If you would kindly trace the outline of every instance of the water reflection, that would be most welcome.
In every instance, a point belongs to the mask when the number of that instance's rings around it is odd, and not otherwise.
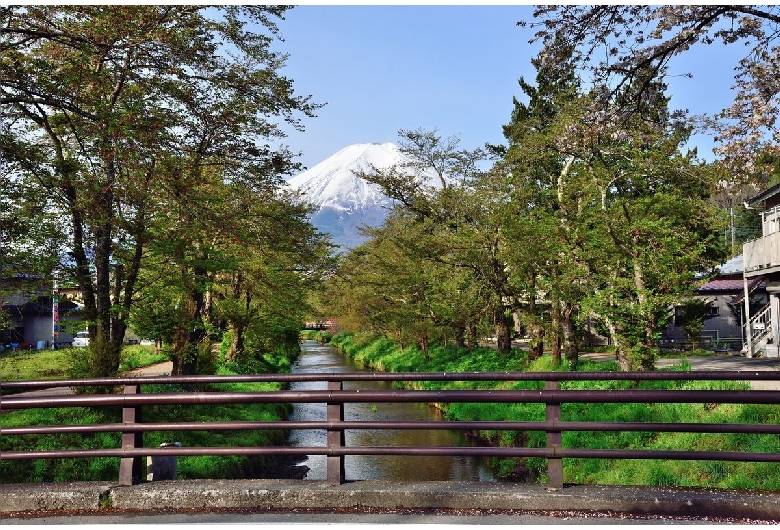
[[[345,458],[345,472],[347,480],[451,480],[491,482],[495,480],[486,459],[473,457],[381,456],[350,455]],[[346,430],[345,437],[347,446],[463,446],[469,444],[469,440],[459,433],[450,431],[384,430]],[[345,420],[362,421],[402,420],[406,421],[440,419],[436,412],[425,404],[409,403],[356,403],[345,405]],[[333,346],[319,344],[315,341],[303,341],[301,358],[292,366],[292,373],[329,372],[355,372],[361,369],[349,364]],[[326,421],[326,404],[295,404],[291,419],[297,421]],[[326,446],[326,434],[324,430],[291,430],[290,443],[295,446]],[[325,456],[315,454],[301,464],[310,467],[305,479],[322,480],[326,478]],[[391,389],[390,382],[363,382],[349,381],[344,383],[344,389]],[[292,390],[325,390],[327,384],[323,382],[299,382],[291,385]]]

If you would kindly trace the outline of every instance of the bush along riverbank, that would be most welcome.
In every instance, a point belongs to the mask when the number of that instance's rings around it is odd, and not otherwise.
[[[780,491],[780,465],[775,463],[743,462],[582,459],[564,459],[564,481],[568,483],[676,487],[702,487]],[[430,347],[427,356],[415,347],[403,348],[387,338],[366,334],[341,333],[332,337],[329,341],[357,363],[376,371],[414,372],[571,371],[567,363],[552,369],[549,354],[529,363],[526,350],[514,349],[507,355],[499,354],[494,348],[480,347],[470,351],[449,346]],[[780,421],[780,407],[769,405],[657,404],[585,404],[562,404],[562,421],[577,421],[731,423],[776,423]],[[563,432],[562,447],[684,450],[778,452],[780,448],[780,437],[771,435],[715,434],[709,433],[655,433],[627,432]],[[544,404],[441,403],[447,419],[454,421],[479,420],[544,421]],[[593,381],[562,382],[562,389],[689,389],[702,390],[749,389],[748,383],[727,381]],[[546,482],[546,459],[540,458],[493,459],[494,475],[500,480]],[[501,446],[546,447],[546,434],[534,431],[482,431],[476,434],[483,443]],[[443,389],[493,388],[498,389],[543,389],[544,382],[434,382],[414,383],[413,388]],[[615,361],[602,362],[580,359],[577,371],[620,371]],[[668,370],[690,371],[690,366],[684,359]]]
[[[119,462],[116,458],[81,459],[0,460],[0,483],[95,481],[112,481],[118,478]],[[300,459],[268,456],[191,456],[177,458],[177,475],[179,479],[234,478],[291,478],[303,468],[295,466]],[[144,422],[221,421],[279,421],[287,419],[292,409],[289,404],[185,405],[145,406],[142,413]],[[249,431],[205,431],[149,432],[144,434],[144,446],[155,447],[163,443],[180,442],[184,447],[251,446],[285,445],[288,431],[255,430]],[[122,412],[120,408],[90,408],[36,409],[25,411],[13,411],[0,414],[0,427],[51,424],[121,423]],[[121,446],[121,433],[76,434],[0,437],[0,451],[46,450],[86,448],[115,448]],[[288,372],[292,362],[301,351],[288,348],[241,363],[225,362],[224,346],[215,360],[216,374],[227,375],[266,372]],[[142,393],[163,392],[220,391],[259,391],[282,390],[284,385],[279,383],[232,383],[195,386],[146,385],[142,387]],[[59,374],[67,369],[68,356],[62,353],[59,364],[50,366],[50,370]],[[13,372],[26,373],[35,369],[19,364]],[[139,359],[127,359],[128,364],[137,364]],[[141,363],[149,356],[141,352]],[[38,363],[34,357],[29,362]]]

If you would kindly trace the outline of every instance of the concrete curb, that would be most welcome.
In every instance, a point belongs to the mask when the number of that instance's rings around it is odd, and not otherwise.
[[[393,483],[381,481],[358,481],[332,486],[322,481],[280,480],[189,480],[153,482],[124,487],[108,482],[94,482],[59,484],[10,484],[0,486],[0,513],[25,512],[39,513],[66,510],[95,511],[127,510],[148,511],[220,508],[225,509],[298,509],[321,510],[346,509],[409,509],[555,511],[569,511],[667,516],[737,518],[780,521],[780,492],[748,493],[715,490],[651,488],[619,486],[568,486],[559,490],[547,490],[545,486],[507,483],[435,482]]]

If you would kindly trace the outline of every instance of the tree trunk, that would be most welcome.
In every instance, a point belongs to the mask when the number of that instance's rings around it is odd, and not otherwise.
[[[562,324],[563,330],[563,335],[564,351],[567,359],[570,363],[572,367],[576,366],[578,359],[578,342],[574,327],[574,305],[570,302],[566,302],[564,307]]]
[[[637,297],[640,307],[640,314],[642,318],[644,326],[644,336],[640,347],[639,368],[644,371],[653,371],[655,363],[653,352],[655,346],[653,338],[653,334],[655,330],[654,316],[648,306],[647,298],[645,291],[644,272],[637,256],[634,256],[633,264],[634,272],[635,285],[637,292]]]
[[[94,256],[96,296],[95,335],[91,340],[93,359],[94,376],[103,377],[116,375],[120,361],[121,339],[118,343],[112,336],[112,313],[113,307],[111,295],[112,281],[112,274],[111,251],[113,243],[113,194],[110,184],[114,179],[114,166],[110,161],[105,169],[107,182],[97,195],[94,204],[101,220],[95,230],[95,252]]]
[[[228,330],[232,338],[230,346],[226,354],[226,360],[238,363],[245,361],[245,327],[237,325],[236,323],[230,323],[228,326]]]
[[[479,346],[477,331],[476,325],[472,323],[467,326],[466,335],[467,347],[469,351],[472,351]]]
[[[551,361],[551,365],[555,367],[561,365],[561,347],[562,343],[561,336],[562,335],[561,314],[560,302],[555,298],[553,298],[551,308],[551,330],[549,342],[550,343]]]
[[[536,303],[536,288],[535,290],[536,279],[535,274],[531,279],[531,284],[529,300],[528,315],[529,322],[527,325],[530,337],[528,360],[530,362],[540,358],[543,354],[544,350],[545,331],[542,322],[541,318],[538,314],[538,309]]]
[[[541,358],[544,352],[544,346],[545,332],[544,327],[537,323],[535,323],[530,326],[531,330],[531,338],[528,358],[529,362]]]
[[[502,307],[500,307],[495,310],[494,317],[494,323],[497,342],[497,351],[500,353],[509,353],[511,350],[511,331],[508,320]]]
[[[458,325],[454,326],[454,339],[455,347],[458,349],[464,348],[466,344],[465,339],[465,334],[466,332],[465,327]]]
[[[184,324],[188,329],[180,328],[177,335],[174,347],[175,352],[174,359],[174,370],[177,375],[193,375],[198,373],[198,349],[207,338],[203,324],[203,316],[205,301],[204,293],[198,286],[203,285],[206,277],[206,271],[199,267],[195,267],[191,274],[185,266],[181,270],[183,285],[189,285],[189,297],[185,302],[185,312],[187,318]]]
[[[630,352],[625,349],[625,343],[614,322],[608,318],[603,319],[609,331],[611,340],[615,347],[615,357],[622,371],[630,371],[632,367],[630,356]]]
[[[423,354],[426,361],[429,360],[429,340],[426,332],[420,336],[418,340],[418,345]]]

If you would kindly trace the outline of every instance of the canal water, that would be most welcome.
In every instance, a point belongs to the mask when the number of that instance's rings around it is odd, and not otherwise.
[[[381,456],[349,455],[345,457],[345,480],[388,480],[392,481],[449,480],[493,482],[494,478],[487,458],[463,457],[401,456],[395,455]],[[346,446],[469,446],[472,442],[465,436],[455,431],[391,430],[361,430],[346,430],[345,436]],[[434,409],[423,403],[350,403],[345,405],[344,418],[351,421],[371,420],[375,421],[394,420],[442,420],[441,415]],[[319,373],[326,372],[349,373],[362,371],[337,351],[336,347],[321,344],[315,341],[302,341],[302,354],[291,369],[292,373]],[[296,421],[326,421],[326,403],[302,403],[295,405],[290,419]],[[293,430],[290,434],[289,443],[294,446],[327,446],[325,430]],[[326,480],[326,456],[314,455],[299,464],[309,468],[304,479]],[[362,389],[391,389],[391,382],[381,382],[345,381],[342,387],[347,390]],[[292,390],[325,390],[327,384],[323,382],[298,382],[290,385]]]

